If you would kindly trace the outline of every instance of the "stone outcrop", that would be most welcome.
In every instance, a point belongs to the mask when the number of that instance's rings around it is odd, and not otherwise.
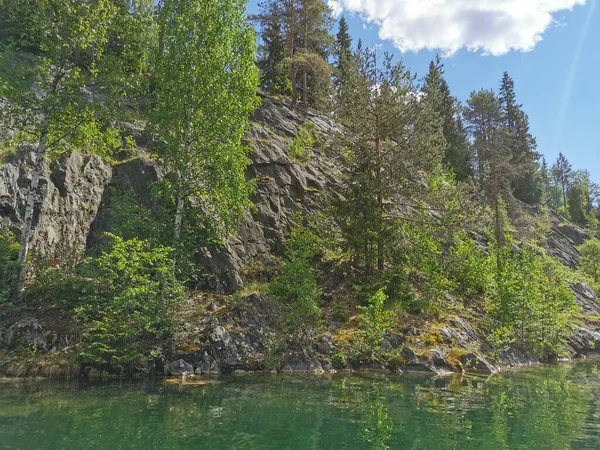
[[[576,225],[570,223],[560,216],[552,213],[551,219],[552,223],[549,235],[546,240],[542,245],[550,256],[556,257],[566,266],[572,268],[578,268],[580,255],[576,247],[582,244],[587,240],[592,238],[587,232]]]
[[[243,271],[249,264],[269,266],[275,262],[274,255],[281,253],[284,236],[298,213],[312,214],[321,212],[331,197],[335,195],[341,175],[335,159],[325,156],[328,139],[344,131],[332,120],[313,114],[303,114],[290,108],[287,104],[264,96],[262,105],[253,118],[246,140],[253,147],[252,163],[248,170],[247,178],[256,180],[256,192],[253,198],[257,212],[247,214],[239,226],[236,237],[229,239],[224,248],[203,248],[200,252],[200,262],[205,268],[205,288],[227,293],[235,291],[243,285]],[[288,155],[291,142],[301,126],[307,122],[315,123],[315,134],[322,143],[322,148],[313,150],[310,156],[310,164],[297,164]]]
[[[279,262],[286,232],[300,213],[313,217],[319,214],[331,199],[339,195],[340,165],[329,146],[343,130],[329,118],[295,110],[283,102],[264,96],[262,106],[254,116],[246,140],[253,150],[246,178],[256,180],[255,211],[247,213],[241,222],[236,236],[228,239],[223,247],[197,248],[196,260],[204,271],[198,283],[199,288],[219,294],[230,294],[244,288],[246,273],[266,271]],[[114,192],[131,191],[139,204],[149,206],[151,202],[151,186],[164,177],[154,160],[141,158],[112,166],[97,157],[71,153],[52,164],[40,183],[34,218],[33,245],[38,255],[58,263],[78,252],[97,248],[114,224]],[[220,296],[197,323],[186,324],[194,350],[165,349],[164,371],[176,375],[202,374],[265,370],[278,333],[271,304],[261,294],[251,294],[240,298],[235,309]],[[399,353],[394,370],[411,371],[448,372],[459,370],[493,373],[500,367],[529,365],[539,362],[517,351],[505,352],[494,364],[484,357],[491,350],[482,332],[467,319],[456,316],[438,330],[442,341],[426,351],[410,347],[401,336],[386,336],[385,350]],[[0,218],[18,232],[33,166],[33,148],[29,147],[0,168]],[[334,365],[340,370],[385,370],[390,368],[373,362],[357,366],[337,367],[334,356],[340,352],[333,338],[339,327],[332,321],[328,331],[315,336],[309,345],[293,351],[281,360],[279,369],[286,372],[319,372],[333,369]],[[547,252],[571,268],[579,265],[579,254],[576,247],[591,236],[557,216],[551,216],[552,226],[544,246]],[[2,332],[2,340],[10,346],[32,345],[49,351],[58,338],[29,316],[7,325]],[[568,344],[568,350],[573,357],[595,352],[600,344],[600,330],[591,320],[576,329]],[[313,122],[317,144],[311,151],[307,164],[290,159],[289,149],[299,129],[306,122]],[[579,283],[571,287],[584,315],[600,317],[600,303],[591,288]],[[150,142],[137,127],[133,127],[137,143],[146,146]],[[486,248],[487,244],[483,236],[473,235],[478,247]]]
[[[34,216],[34,230],[32,244],[36,256],[58,262],[65,258],[71,258],[74,252],[82,252],[86,247],[86,243],[91,227],[100,207],[105,190],[112,178],[113,168],[97,156],[83,156],[73,151],[69,156],[61,158],[51,166],[51,171],[41,178]],[[15,157],[12,161],[0,167],[0,217],[10,221],[14,229],[19,230],[33,168],[34,153],[27,153],[26,156]]]

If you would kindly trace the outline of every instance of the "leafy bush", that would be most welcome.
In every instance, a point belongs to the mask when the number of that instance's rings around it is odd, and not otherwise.
[[[305,122],[299,129],[293,140],[293,141],[290,147],[289,156],[292,160],[297,161],[306,162],[310,156],[310,150],[315,146],[315,138],[314,134],[315,126],[314,122]]]
[[[562,353],[564,341],[571,329],[577,309],[574,297],[561,276],[556,270],[554,262],[537,254],[534,249],[526,248],[520,251],[505,250],[498,255],[497,275],[488,310],[493,329],[492,341],[501,349],[514,344],[528,353],[544,357],[552,357]]]
[[[398,235],[395,245],[394,251],[392,284],[388,284],[388,289],[390,293],[403,301],[402,306],[411,313],[425,312],[432,315],[438,315],[442,308],[442,302],[446,294],[454,289],[454,282],[450,279],[443,261],[442,243],[431,227],[424,223],[418,225],[408,222],[401,225],[398,230]]]
[[[270,282],[268,289],[269,293],[285,308],[285,316],[283,320],[283,328],[297,338],[303,337],[306,327],[319,325],[322,313],[317,304],[323,293],[318,286],[317,279],[320,271],[315,267],[320,251],[317,237],[308,230],[303,228],[293,229],[285,245],[285,254],[286,258],[282,265],[281,273]]]
[[[598,294],[598,288],[600,288],[600,241],[594,239],[586,242],[578,247],[578,249],[581,254],[581,271],[593,281],[593,287]]]
[[[372,361],[382,361],[384,356],[381,345],[385,335],[386,331],[396,324],[397,317],[395,313],[391,311],[386,311],[384,307],[387,299],[384,289],[379,289],[369,300],[369,305],[365,307],[357,306],[358,310],[362,312],[359,318],[360,322],[360,330],[353,338],[350,343],[350,348],[347,350],[351,357],[352,361],[360,364]]]
[[[153,351],[157,345],[168,339],[174,329],[172,313],[177,304],[182,300],[184,292],[183,287],[175,278],[171,256],[172,249],[165,247],[151,247],[147,242],[136,239],[126,240],[111,234],[111,250],[89,262],[86,268],[89,283],[91,287],[82,301],[80,306],[75,309],[75,319],[83,327],[83,340],[79,348],[79,356],[82,362],[97,366],[124,367],[135,363],[148,361],[154,356]]]
[[[450,256],[448,264],[448,270],[454,280],[456,281],[459,291],[466,295],[471,295],[484,294],[488,292],[493,282],[493,270],[491,258],[476,246],[472,239],[465,236],[461,236],[456,239],[454,245],[449,249]]]
[[[0,304],[6,301],[10,298],[14,284],[18,275],[19,265],[17,261],[19,250],[19,245],[16,241],[14,234],[2,223],[0,221]]]
[[[345,356],[341,353],[337,353],[332,356],[332,363],[335,368],[340,369],[347,367],[347,362]]]

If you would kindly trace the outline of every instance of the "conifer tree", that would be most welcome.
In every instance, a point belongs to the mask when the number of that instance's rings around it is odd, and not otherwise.
[[[510,136],[503,128],[500,101],[494,92],[490,90],[481,90],[471,94],[464,112],[469,128],[476,157],[476,165],[480,182],[492,207],[494,216],[494,232],[496,241],[500,247],[505,244],[504,231],[505,225],[502,210],[503,199],[509,198],[511,194],[510,185],[516,169],[511,163],[511,154],[509,144]]]
[[[536,152],[537,144],[535,138],[529,133],[529,119],[522,109],[522,105],[517,104],[514,86],[514,80],[504,71],[498,97],[501,109],[502,123],[510,138],[506,141],[511,150],[511,157],[513,166],[519,166],[511,183],[514,197],[527,203],[532,204],[539,202],[541,193],[538,178],[538,163],[540,155]]]
[[[274,0],[270,0],[260,5],[263,10],[262,15],[257,16],[262,26],[261,31],[261,44],[258,50],[258,60],[257,64],[260,71],[260,86],[265,92],[275,95],[291,95],[291,82],[288,76],[285,60],[287,52],[284,31],[283,13],[281,2]]]
[[[335,59],[335,84],[338,86],[344,83],[346,76],[346,70],[345,65],[350,64],[350,60],[352,57],[352,39],[349,33],[349,28],[346,20],[344,16],[342,16],[339,22],[339,29],[336,35],[335,49],[334,53]]]
[[[443,76],[444,72],[440,57],[438,56],[435,61],[430,62],[429,71],[425,78],[425,82],[423,90],[427,97],[436,97],[435,106],[437,113],[443,120],[443,127],[446,144],[444,154],[444,164],[453,171],[458,180],[464,180],[472,175],[471,158],[471,149],[466,134],[459,109],[457,100],[451,96],[449,87]]]
[[[352,138],[348,143],[345,154],[347,167],[345,185],[344,200],[338,204],[338,211],[347,245],[354,255],[354,260],[363,262],[368,273],[374,265],[382,272],[401,219],[395,209],[395,202],[402,196],[411,197],[410,186],[418,186],[419,170],[428,171],[442,163],[444,137],[440,120],[435,121],[436,111],[430,108],[428,102],[420,102],[413,78],[401,63],[394,63],[387,53],[379,62],[376,50],[364,49],[361,44],[348,67],[347,87],[338,99],[339,120],[352,132]],[[414,189],[414,199],[417,205],[419,188]]]
[[[558,187],[559,185],[562,195],[562,200],[565,213],[567,210],[567,198],[568,192],[571,186],[572,180],[573,171],[571,165],[565,156],[560,152],[555,163],[552,167],[552,173],[555,182]]]
[[[311,106],[321,106],[326,102],[329,95],[331,80],[331,70],[327,61],[331,49],[331,38],[329,30],[332,21],[330,8],[321,0],[271,0],[261,5],[261,12],[253,18],[261,24],[263,41],[268,42],[272,41],[273,30],[278,29],[282,33],[285,44],[285,54],[284,63],[287,69],[287,77],[290,83],[292,100],[295,105],[300,98],[304,107]],[[266,64],[270,67],[272,65],[262,61],[275,61],[279,64],[280,53],[279,42],[271,48],[264,48],[259,60],[259,66]]]

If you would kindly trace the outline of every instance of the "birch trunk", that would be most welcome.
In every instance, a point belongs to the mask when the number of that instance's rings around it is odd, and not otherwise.
[[[25,279],[27,270],[27,259],[29,251],[31,238],[36,196],[38,192],[39,181],[44,169],[49,125],[49,117],[45,115],[42,123],[42,127],[36,157],[36,162],[32,177],[31,184],[27,196],[23,227],[21,237],[21,241],[18,262],[21,266],[17,283],[17,294],[20,299],[24,292]]]

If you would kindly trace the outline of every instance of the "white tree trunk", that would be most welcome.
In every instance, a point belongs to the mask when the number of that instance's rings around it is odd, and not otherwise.
[[[17,293],[18,297],[22,297],[24,290],[25,278],[27,270],[27,260],[32,232],[33,217],[35,206],[35,201],[38,190],[39,180],[43,172],[45,164],[45,156],[48,136],[49,120],[47,116],[45,116],[42,123],[42,127],[36,157],[36,162],[32,177],[31,183],[27,197],[21,237],[21,242],[18,260],[21,268],[17,282]]]
[[[181,231],[183,218],[184,208],[184,197],[179,195],[178,199],[176,212],[174,233],[173,246],[176,254],[177,254],[177,250],[179,246],[180,242]]]

